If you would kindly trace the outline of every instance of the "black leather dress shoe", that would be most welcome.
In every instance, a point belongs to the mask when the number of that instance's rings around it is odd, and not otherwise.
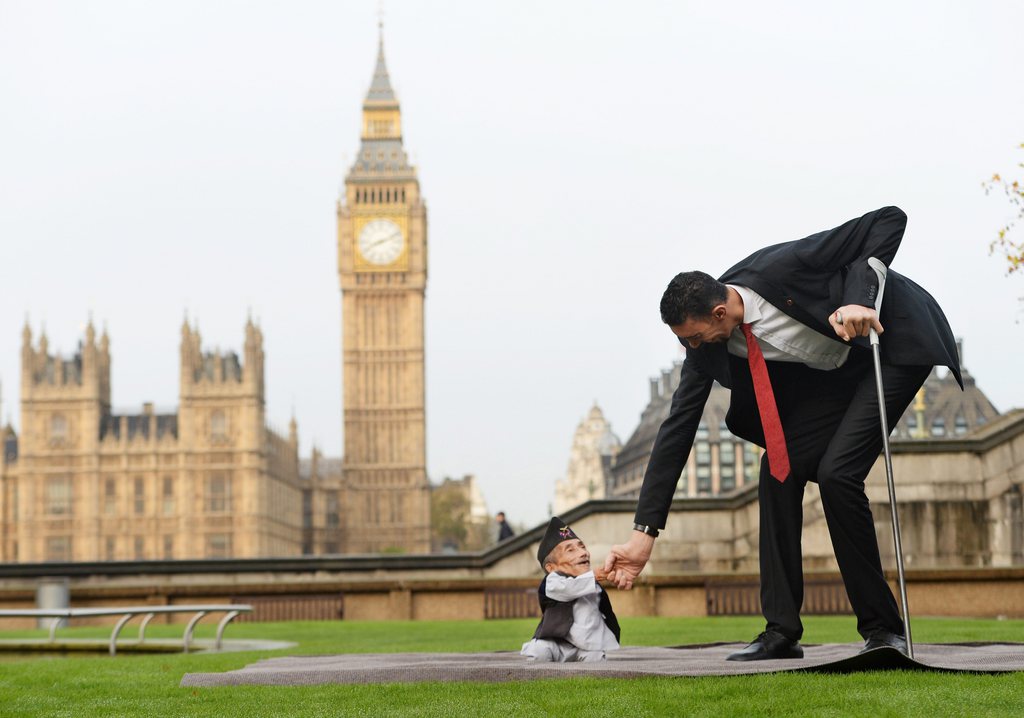
[[[803,650],[798,641],[791,640],[776,631],[769,630],[760,634],[745,648],[728,656],[727,661],[748,661],[772,659],[788,659],[803,658]]]
[[[877,631],[869,636],[866,641],[864,646],[859,653],[864,653],[878,648],[887,647],[895,648],[906,656],[908,653],[907,644],[904,637],[887,631]]]

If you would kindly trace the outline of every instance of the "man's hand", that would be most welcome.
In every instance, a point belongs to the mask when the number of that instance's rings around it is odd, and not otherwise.
[[[596,582],[600,582],[608,580],[609,578],[607,571],[601,566],[597,566],[593,568]]]
[[[655,540],[651,535],[635,530],[627,543],[613,546],[605,562],[604,568],[607,579],[614,582],[619,589],[626,590],[631,589],[636,578],[649,560]]]
[[[872,327],[878,334],[882,334],[884,330],[878,319],[877,313],[874,309],[860,305],[845,305],[832,313],[829,317],[829,322],[838,337],[844,341],[848,341],[857,336],[868,336]]]

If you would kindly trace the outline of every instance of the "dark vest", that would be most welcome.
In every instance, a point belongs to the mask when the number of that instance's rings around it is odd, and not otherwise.
[[[548,598],[546,594],[546,576],[542,580],[538,589],[538,597],[543,616],[532,638],[537,639],[563,639],[567,637],[573,623],[573,606],[576,601],[563,602]],[[599,610],[607,626],[613,633],[618,642],[620,639],[620,627],[614,613],[607,593],[602,589],[599,595]]]

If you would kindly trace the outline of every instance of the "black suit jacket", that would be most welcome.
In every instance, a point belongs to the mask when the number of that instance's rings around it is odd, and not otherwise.
[[[878,289],[877,277],[866,261],[874,256],[888,266],[896,255],[905,230],[907,215],[897,207],[885,207],[803,239],[769,246],[745,258],[719,277],[721,282],[748,287],[790,317],[832,339],[837,338],[827,320],[838,307],[853,303],[873,308]],[[635,522],[664,528],[678,479],[689,455],[704,406],[714,381],[731,388],[729,357],[724,343],[714,343],[687,350],[678,387],[673,396],[670,412],[657,435],[641,489]],[[930,294],[908,278],[889,269],[886,279],[880,317],[884,330],[880,346],[883,363],[894,365],[942,365],[948,367],[963,388],[955,339],[941,308]],[[865,351],[869,346],[866,337],[854,338],[852,351]]]

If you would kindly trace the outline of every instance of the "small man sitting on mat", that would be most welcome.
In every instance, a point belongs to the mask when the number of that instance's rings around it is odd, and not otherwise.
[[[605,651],[619,649],[620,628],[607,594],[597,582],[607,577],[603,567],[591,568],[590,554],[585,545],[561,519],[553,517],[540,544],[537,557],[546,575],[538,590],[542,618],[532,640],[524,644],[520,654],[537,661],[568,662],[606,660]]]

